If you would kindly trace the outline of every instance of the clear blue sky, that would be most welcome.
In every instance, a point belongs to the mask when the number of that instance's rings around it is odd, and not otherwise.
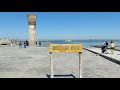
[[[36,27],[37,33],[37,38],[42,39],[89,39],[90,36],[95,39],[120,39],[120,12],[0,12],[0,38],[5,37],[13,38],[18,39],[27,39],[28,37],[28,27],[27,14],[36,14],[37,16],[37,29]]]

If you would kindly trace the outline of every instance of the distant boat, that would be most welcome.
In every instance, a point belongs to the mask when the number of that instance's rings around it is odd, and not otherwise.
[[[71,40],[66,40],[66,42],[71,42]]]

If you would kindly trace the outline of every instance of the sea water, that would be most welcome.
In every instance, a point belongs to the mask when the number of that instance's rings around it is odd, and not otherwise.
[[[39,41],[41,42],[41,46],[44,47],[48,47],[49,44],[84,44],[82,45],[86,48],[89,48],[91,44],[92,45],[102,45],[104,41],[105,43],[107,41],[110,45],[110,41],[112,41],[110,40],[71,40],[71,42],[65,42],[65,40],[45,40],[43,41]],[[114,42],[116,46],[120,46],[120,40],[112,40],[113,41]]]

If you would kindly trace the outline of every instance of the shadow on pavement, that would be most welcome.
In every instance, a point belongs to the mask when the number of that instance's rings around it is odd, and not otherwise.
[[[54,75],[54,78],[76,78],[73,74],[69,74],[67,75]],[[48,75],[47,73],[47,77],[50,78],[51,76],[52,75]]]

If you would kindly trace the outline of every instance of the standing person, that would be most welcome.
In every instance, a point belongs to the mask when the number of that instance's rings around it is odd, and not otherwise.
[[[28,46],[28,41],[26,39],[26,46]]]
[[[39,42],[39,48],[41,46],[41,42]]]
[[[20,40],[19,44],[19,48],[22,48],[22,42]]]
[[[27,41],[28,47],[29,45],[29,41]]]
[[[105,54],[106,48],[106,43],[104,41],[101,48],[103,54],[104,52]]]
[[[24,42],[24,48],[26,48],[26,42]]]
[[[106,49],[108,49],[108,42],[106,40]]]
[[[108,53],[108,42],[106,40],[106,53]]]
[[[115,48],[115,44],[112,40],[110,45],[112,54],[114,53]]]
[[[38,47],[38,41],[36,41],[36,47]]]

